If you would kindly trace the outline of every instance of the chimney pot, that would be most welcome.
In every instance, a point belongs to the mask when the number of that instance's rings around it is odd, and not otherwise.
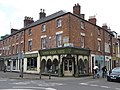
[[[73,14],[80,15],[81,7],[78,3],[74,5],[73,8]]]

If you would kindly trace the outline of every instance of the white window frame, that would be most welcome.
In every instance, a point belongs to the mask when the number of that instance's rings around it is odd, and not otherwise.
[[[46,37],[42,37],[44,38],[41,38],[41,41],[42,49],[46,49]]]
[[[32,40],[29,40],[28,43],[28,51],[32,51]]]
[[[57,34],[56,37],[57,47],[62,47],[62,34]]]
[[[81,29],[85,30],[83,29],[85,29],[85,24],[82,20],[81,23]]]
[[[62,19],[60,18],[58,19],[57,20],[57,25],[58,29],[60,27],[62,27]]]
[[[85,36],[81,36],[81,48],[84,48],[85,46]]]
[[[46,30],[46,24],[42,24],[41,29],[42,32],[45,32]]]
[[[102,41],[98,40],[98,51],[102,50],[101,49],[101,42]]]

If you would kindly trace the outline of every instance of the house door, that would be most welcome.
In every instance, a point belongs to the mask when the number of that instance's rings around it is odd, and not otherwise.
[[[64,67],[63,68],[64,72],[64,76],[73,76],[74,68],[73,64],[73,60],[71,59],[65,59],[64,62]]]

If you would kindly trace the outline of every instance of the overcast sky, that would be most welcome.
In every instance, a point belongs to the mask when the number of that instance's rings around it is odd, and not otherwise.
[[[120,17],[120,11],[119,13],[120,5],[120,1],[118,0],[0,0],[0,36],[2,36],[6,34],[10,34],[10,29],[12,28],[19,29],[23,28],[23,21],[25,16],[33,17],[34,21],[38,20],[39,18],[39,13],[41,8],[46,10],[45,11],[47,16],[56,12],[60,10],[65,10],[69,12],[73,12],[73,8],[74,4],[75,4],[79,3],[81,6],[81,13],[84,14],[85,14],[85,19],[88,20],[89,16],[93,16],[95,15],[97,19],[97,24],[98,26],[102,26],[105,23],[107,23],[108,27],[110,27],[112,31],[116,31],[120,36],[120,21],[119,23]]]

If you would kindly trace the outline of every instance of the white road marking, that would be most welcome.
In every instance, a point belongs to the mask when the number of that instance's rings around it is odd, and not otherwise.
[[[32,89],[16,89],[19,90],[34,90]],[[3,90],[17,90],[15,89],[0,89]]]
[[[90,86],[95,86],[96,87],[100,85],[90,84]]]
[[[16,88],[18,90],[18,87],[20,89],[21,87],[21,90],[25,90],[22,88],[26,88],[26,90],[29,89],[27,90],[38,89],[41,90],[39,89],[48,90],[56,90],[58,89],[51,88],[39,87],[31,87],[19,86],[15,86],[12,88]]]
[[[115,88],[116,90],[120,90],[120,88]]]
[[[65,84],[59,83],[40,83],[42,84],[38,84],[38,86],[58,86],[63,85]]]
[[[111,87],[105,86],[101,86],[100,87],[105,88],[109,88]]]
[[[91,83],[100,82],[98,80],[96,81],[90,81],[85,83]]]
[[[31,83],[29,82],[16,82],[18,83],[13,83],[11,84],[22,85],[26,85]]]
[[[58,89],[51,88],[47,88],[44,90],[56,90]]]
[[[79,83],[82,85],[89,85],[86,83]]]

